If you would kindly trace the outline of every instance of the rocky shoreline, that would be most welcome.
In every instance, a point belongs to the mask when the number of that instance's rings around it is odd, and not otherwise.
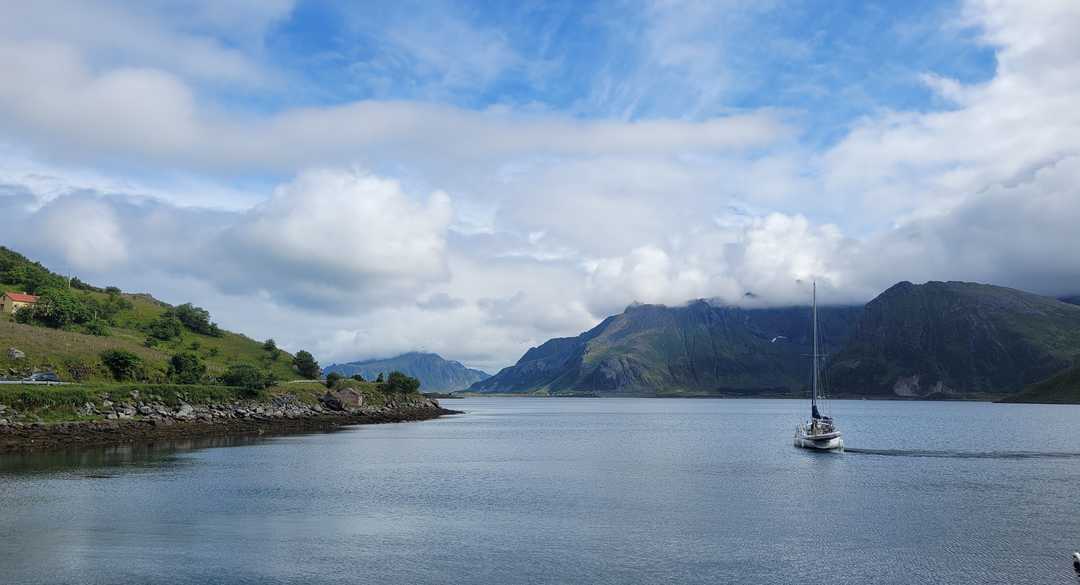
[[[0,453],[24,452],[87,446],[98,446],[221,435],[280,434],[331,430],[341,426],[427,420],[460,412],[442,408],[435,400],[428,399],[354,408],[341,407],[340,403],[331,402],[332,408],[325,406],[326,402],[314,405],[306,404],[289,395],[283,395],[266,402],[237,402],[225,404],[194,405],[183,403],[174,408],[159,402],[110,403],[104,406],[86,405],[82,414],[89,416],[104,416],[104,419],[63,422],[11,422],[11,409],[0,412]]]

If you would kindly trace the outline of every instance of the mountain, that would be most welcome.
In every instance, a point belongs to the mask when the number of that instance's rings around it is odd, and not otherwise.
[[[470,391],[552,394],[657,395],[786,394],[802,391],[808,382],[810,363],[809,307],[752,309],[718,306],[699,300],[679,308],[660,305],[631,305],[623,313],[606,318],[598,326],[576,337],[553,339],[527,351],[516,364],[483,381],[473,384]],[[861,307],[827,307],[818,309],[822,337],[836,348],[848,338]]]
[[[1080,305],[1080,295],[1071,295],[1067,296],[1058,298],[1063,302],[1075,305]]]
[[[380,373],[387,374],[393,371],[399,371],[420,380],[422,392],[450,392],[468,388],[471,384],[491,377],[486,372],[467,368],[459,362],[447,360],[434,353],[409,352],[392,358],[352,362],[343,364],[333,364],[323,369],[326,373],[337,372],[348,377],[358,373],[368,380],[376,378]]]
[[[832,359],[828,371],[837,394],[914,397],[1016,392],[1071,366],[1080,354],[1080,306],[1010,288],[963,282],[930,282],[920,285],[901,281],[867,304],[846,347]]]

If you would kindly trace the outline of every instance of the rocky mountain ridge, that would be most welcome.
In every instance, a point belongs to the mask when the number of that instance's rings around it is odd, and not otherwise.
[[[863,307],[818,307],[821,334],[827,359],[825,375],[834,396],[894,398],[953,398],[1013,394],[1076,363],[1080,355],[1080,307],[1059,300],[1003,287],[973,283],[934,281],[919,285],[901,281]],[[679,307],[635,304],[576,337],[554,339],[527,351],[516,364],[470,387],[470,391],[547,394],[643,395],[802,395],[810,378],[809,307],[754,309],[720,306],[701,300]]]

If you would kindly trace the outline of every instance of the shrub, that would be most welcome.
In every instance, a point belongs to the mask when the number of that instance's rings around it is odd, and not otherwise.
[[[389,374],[386,383],[386,390],[389,392],[400,393],[404,394],[417,392],[420,387],[420,382],[417,378],[411,377],[399,371],[394,371]]]
[[[170,312],[166,311],[148,325],[145,331],[152,337],[159,340],[166,341],[179,337],[182,333],[182,323]]]
[[[277,361],[280,355],[280,351],[276,345],[275,340],[271,338],[265,341],[262,347],[264,351],[268,352],[269,356],[272,361]]]
[[[326,384],[327,388],[333,388],[343,377],[340,373],[336,372],[331,372],[326,375]]]
[[[117,296],[121,294],[121,289],[117,287],[113,286],[109,286],[105,288],[105,292],[111,296]]]
[[[318,378],[321,369],[318,363],[310,353],[304,350],[300,350],[296,354],[292,363],[301,376],[310,379],[314,379]]]
[[[102,292],[102,289],[89,284],[81,280],[77,277],[72,277],[70,281],[70,287],[76,289],[80,290],[89,291]]]
[[[176,383],[183,384],[197,384],[201,383],[206,373],[206,367],[199,355],[189,352],[185,352],[173,355],[170,359],[168,375],[169,379]]]
[[[365,380],[363,376],[359,373],[352,375],[351,378],[352,379],[356,381],[364,382]]]
[[[276,380],[272,374],[259,371],[256,367],[248,364],[234,364],[229,366],[222,378],[223,383],[230,386],[242,387],[251,390],[261,390],[275,384]]]
[[[84,328],[87,334],[98,336],[110,336],[110,331],[108,325],[104,320],[98,319],[94,319],[85,324]]]
[[[91,314],[103,320],[115,325],[115,320],[120,311],[133,309],[133,304],[128,300],[118,296],[110,295],[106,300],[100,300],[88,294],[84,294],[81,298],[82,302],[86,305]]]
[[[380,371],[375,380],[375,383],[384,383],[384,376],[382,372],[381,373]]]
[[[94,315],[92,308],[85,301],[74,294],[71,289],[58,287],[45,290],[40,293],[38,302],[30,307],[24,307],[17,312],[17,319],[21,322],[34,322],[51,327],[60,328],[85,323],[93,319]]]
[[[211,322],[209,312],[203,308],[195,306],[190,303],[186,303],[176,307],[171,311],[179,321],[187,328],[197,333],[217,337],[221,337],[223,333],[216,323]]]
[[[103,352],[99,355],[103,363],[117,381],[131,380],[135,380],[139,378],[142,371],[142,361],[140,357],[135,354],[125,350],[114,349]]]

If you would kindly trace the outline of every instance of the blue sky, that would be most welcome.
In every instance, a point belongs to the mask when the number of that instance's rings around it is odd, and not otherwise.
[[[912,2],[630,0],[607,2],[434,2],[367,3],[293,0],[169,0],[134,4],[115,0],[44,0],[10,5],[0,29],[0,241],[80,278],[207,306],[222,324],[336,361],[389,355],[423,346],[473,366],[497,370],[547,338],[576,334],[634,301],[676,304],[700,297],[727,303],[783,304],[804,301],[803,281],[817,277],[825,299],[862,303],[897,280],[959,279],[992,282],[1050,294],[1080,291],[1075,224],[1080,223],[1080,112],[1079,5],[1071,0]]]
[[[265,107],[287,105],[325,105],[365,99],[429,100],[477,110],[500,106],[561,111],[585,118],[643,119],[661,117],[700,119],[742,109],[778,108],[819,121],[805,129],[809,142],[836,141],[853,119],[882,109],[927,110],[945,107],[920,80],[928,71],[969,84],[990,79],[995,65],[993,49],[977,42],[975,28],[963,25],[956,2],[916,2],[823,2],[763,3],[747,11],[740,5],[707,7],[708,21],[670,24],[671,34],[697,62],[652,78],[639,75],[657,58],[649,42],[649,26],[659,20],[680,20],[679,8],[655,12],[626,2],[474,3],[405,2],[371,7],[327,2],[303,2],[265,37],[266,57],[302,80],[300,92],[287,91]],[[691,77],[681,74],[689,69],[701,75]],[[450,32],[436,32],[449,23]]]

